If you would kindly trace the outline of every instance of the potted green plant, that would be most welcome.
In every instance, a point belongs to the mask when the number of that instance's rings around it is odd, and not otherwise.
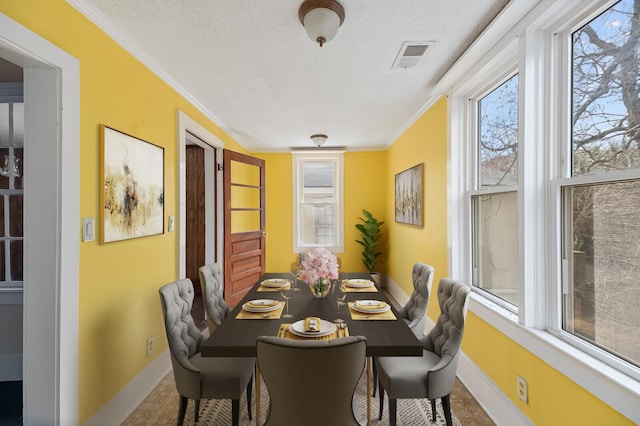
[[[361,240],[356,240],[357,243],[363,246],[362,257],[362,262],[369,272],[376,278],[373,271],[378,259],[382,254],[382,252],[376,250],[381,243],[379,240],[382,235],[381,230],[381,226],[385,223],[382,221],[378,221],[368,210],[362,209],[365,218],[359,217],[359,220],[363,223],[358,223],[354,226],[360,231],[362,238]],[[378,272],[378,284],[380,284]]]

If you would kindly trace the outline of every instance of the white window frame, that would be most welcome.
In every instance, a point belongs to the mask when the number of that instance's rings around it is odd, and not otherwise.
[[[518,226],[520,283],[518,313],[512,312],[476,291],[472,292],[469,310],[510,339],[630,419],[640,422],[640,377],[637,370],[608,354],[597,354],[598,350],[585,350],[583,342],[576,343],[577,338],[561,330],[561,312],[562,271],[561,266],[561,186],[567,184],[565,168],[569,166],[568,125],[570,81],[569,45],[565,42],[572,32],[613,4],[614,0],[569,0],[561,2],[540,1],[530,10],[513,10],[526,5],[511,3],[458,63],[462,69],[454,67],[450,72],[449,98],[448,191],[450,225],[449,230],[449,275],[471,283],[471,265],[472,219],[469,192],[473,189],[470,183],[474,174],[475,124],[474,111],[469,108],[470,100],[496,83],[496,76],[506,76],[516,57],[519,73]],[[503,21],[510,18],[510,26]]]
[[[322,150],[320,151],[312,151],[292,152],[292,195],[293,217],[293,252],[296,253],[304,252],[315,247],[322,246],[336,253],[344,253],[344,247],[344,150]],[[314,163],[323,162],[330,162],[334,164],[334,194],[337,210],[337,222],[335,226],[337,234],[337,240],[335,245],[306,245],[302,243],[301,236],[299,231],[302,218],[301,202],[303,179],[303,164],[312,162]]]

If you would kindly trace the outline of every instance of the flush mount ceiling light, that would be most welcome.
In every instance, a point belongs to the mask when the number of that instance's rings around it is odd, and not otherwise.
[[[327,135],[321,134],[315,134],[310,137],[313,143],[318,147],[319,147],[323,146],[327,139]]]
[[[299,11],[299,18],[307,33],[310,39],[318,43],[321,47],[327,42],[333,39],[344,20],[345,16],[345,11],[341,4],[334,0],[305,0],[301,5]]]

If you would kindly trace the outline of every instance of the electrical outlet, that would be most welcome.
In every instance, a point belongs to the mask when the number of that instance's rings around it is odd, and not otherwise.
[[[528,388],[527,381],[523,378],[521,376],[517,376],[517,392],[519,399],[523,401],[524,403],[528,403]]]
[[[154,337],[152,336],[148,338],[146,344],[146,355],[147,357],[151,355],[154,351],[155,347],[154,342]]]

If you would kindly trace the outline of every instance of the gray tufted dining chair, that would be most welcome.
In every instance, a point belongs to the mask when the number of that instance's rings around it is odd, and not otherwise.
[[[362,336],[351,336],[324,341],[314,340],[293,340],[270,336],[259,336],[257,342],[257,357],[259,368],[270,397],[269,413],[264,426],[292,426],[361,425],[357,405],[353,397],[359,380],[364,371],[366,351],[366,339]]]
[[[404,320],[415,335],[420,338],[424,335],[424,331],[426,319],[426,314],[433,280],[434,270],[432,266],[422,263],[416,262],[412,269],[412,280],[414,289],[407,303],[402,307],[398,309],[398,316]],[[373,369],[373,382],[375,385],[377,378],[377,368],[374,362]],[[376,396],[376,387],[374,386],[371,395]]]
[[[239,424],[239,403],[241,395],[246,387],[249,418],[251,420],[251,392],[255,362],[255,358],[230,358],[220,357],[202,358],[200,351],[203,336],[196,326],[190,313],[194,297],[193,283],[187,278],[164,285],[159,291],[175,381],[180,400],[177,425],[181,426],[184,420],[188,399],[195,399],[194,421],[198,423],[200,399],[232,399],[232,421],[234,426]]]
[[[408,302],[402,307],[398,311],[399,316],[403,318],[409,327],[418,338],[423,337],[426,319],[426,315],[433,279],[434,269],[432,266],[422,263],[415,263],[412,270],[412,280],[414,289]]]
[[[419,357],[379,357],[375,359],[378,376],[380,407],[380,419],[382,415],[385,389],[389,396],[389,409],[390,425],[395,426],[396,422],[397,399],[429,398],[431,401],[434,422],[436,413],[435,400],[441,398],[447,426],[452,426],[450,395],[454,385],[470,292],[470,287],[463,283],[446,278],[442,278],[438,287],[438,299],[441,313],[433,329],[420,339],[423,346],[423,355]]]
[[[211,335],[218,325],[219,326],[231,310],[224,300],[222,274],[220,266],[217,262],[199,267],[198,273],[207,317],[208,328]]]

